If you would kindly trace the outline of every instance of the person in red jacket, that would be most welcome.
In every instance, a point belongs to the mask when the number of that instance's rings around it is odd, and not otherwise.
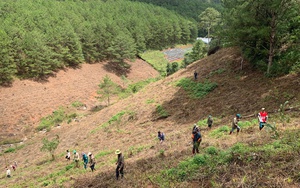
[[[268,114],[265,110],[265,108],[262,108],[261,112],[258,113],[259,128],[259,130],[262,130],[268,119]]]

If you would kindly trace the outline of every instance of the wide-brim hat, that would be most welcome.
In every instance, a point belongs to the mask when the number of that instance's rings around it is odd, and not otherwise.
[[[93,153],[90,152],[88,152],[88,156],[89,156]]]
[[[115,154],[119,155],[117,154],[121,154],[121,151],[120,150],[116,150],[115,153]]]

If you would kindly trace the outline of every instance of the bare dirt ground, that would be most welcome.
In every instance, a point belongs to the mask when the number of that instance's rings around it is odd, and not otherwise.
[[[20,169],[6,185],[17,184],[26,187],[30,185],[40,187],[52,178],[45,179],[50,173],[54,176],[65,168],[69,163],[63,160],[66,149],[88,152],[90,151],[97,156],[96,172],[84,171],[84,169],[72,169],[61,176],[55,177],[57,182],[64,178],[63,187],[157,187],[146,174],[158,173],[162,169],[168,169],[176,166],[178,162],[185,159],[191,155],[190,135],[193,124],[208,117],[208,113],[220,120],[214,125],[213,129],[225,125],[229,125],[234,114],[239,113],[244,117],[256,114],[264,106],[270,113],[270,119],[274,112],[278,110],[280,104],[288,100],[293,107],[299,105],[300,89],[300,79],[298,75],[291,75],[278,78],[265,78],[262,73],[252,70],[249,64],[244,63],[242,67],[240,54],[234,49],[230,48],[221,50],[215,54],[200,60],[164,79],[150,84],[141,91],[102,110],[83,117],[79,122],[65,123],[45,133],[37,133],[26,141],[24,147],[15,153],[9,153],[5,155],[10,164],[15,159],[20,163]],[[102,77],[97,74],[96,67],[101,65],[86,65],[87,70],[80,78],[85,80],[84,84],[88,87],[90,82],[94,83],[88,91],[85,87],[81,87],[80,96],[69,94],[77,93],[80,71],[70,75],[66,74],[78,70],[69,70],[46,83],[33,83],[27,80],[25,85],[37,84],[35,88],[39,88],[40,93],[45,88],[44,84],[52,85],[52,90],[59,88],[66,88],[65,95],[61,99],[58,91],[39,97],[50,97],[47,101],[40,99],[38,103],[31,99],[32,108],[38,108],[35,112],[41,117],[50,113],[62,104],[68,105],[76,100],[86,103],[89,107],[98,104],[94,98],[97,87]],[[270,139],[270,135],[266,130],[258,134],[251,132],[242,132],[238,137],[225,135],[219,139],[209,139],[207,135],[210,130],[202,129],[203,139],[201,149],[211,145],[226,149],[236,142],[247,142],[256,143],[252,140],[262,140],[267,143]],[[194,69],[198,71],[199,75],[197,82],[214,81],[219,85],[215,90],[202,99],[193,99],[182,89],[175,86],[175,82],[183,78],[193,78]],[[58,159],[54,162],[48,162],[49,158],[48,154],[40,152],[42,138],[52,138],[56,135],[60,135],[60,144],[56,151]],[[121,149],[126,157],[126,177],[124,181],[116,182],[114,178],[115,160],[114,150]],[[159,129],[166,133],[166,141],[162,146],[157,143],[156,134]],[[156,111],[157,105],[161,105],[168,112],[170,116],[164,119],[160,118]],[[122,111],[128,112],[118,121],[103,127],[113,116]],[[158,73],[149,67],[149,75],[145,69],[135,74],[145,78],[154,76]],[[2,91],[10,88],[1,88],[1,101],[7,98],[11,103],[15,101],[10,92],[2,96]],[[234,181],[223,179],[225,187],[237,187]],[[273,183],[273,179],[265,179],[266,175],[258,177],[257,182]],[[199,183],[181,184],[181,187],[199,187]],[[283,187],[297,186],[297,182],[286,183],[282,181]],[[50,103],[41,108],[44,102],[51,101],[51,97],[60,99]],[[120,79],[112,73],[111,76],[115,81],[121,83]],[[297,127],[299,122],[296,118],[291,126]],[[15,94],[21,98],[22,90],[16,88],[16,91],[21,91]],[[12,107],[12,112],[16,112],[19,107]],[[23,116],[15,113],[16,119]],[[164,151],[164,157],[160,156],[161,151]],[[5,163],[2,156],[0,163]],[[103,71],[103,75],[111,73]],[[13,85],[20,87],[25,84]],[[275,182],[273,187],[280,185]],[[0,177],[0,183],[5,179]],[[55,79],[62,79],[56,83]],[[55,183],[52,187],[59,187]],[[131,70],[140,70],[139,67]],[[26,110],[31,108],[21,107]],[[96,76],[90,78],[90,74]],[[89,80],[84,79],[89,76]],[[245,172],[240,172],[241,176]]]
[[[4,87],[0,88],[0,125],[1,129],[0,138],[10,137],[15,136],[19,138],[24,136],[24,131],[33,127],[38,123],[41,117],[44,117],[50,114],[61,106],[70,106],[74,101],[79,101],[87,105],[87,111],[100,103],[96,100],[98,86],[105,75],[108,75],[112,80],[122,86],[122,80],[120,77],[122,74],[127,75],[127,79],[131,82],[135,82],[158,76],[158,73],[148,64],[139,59],[134,62],[128,62],[131,66],[130,70],[127,73],[123,73],[116,69],[106,63],[88,64],[82,64],[81,68],[77,69],[68,69],[59,71],[54,77],[50,77],[46,82],[39,82],[28,80],[16,80],[11,87]]]

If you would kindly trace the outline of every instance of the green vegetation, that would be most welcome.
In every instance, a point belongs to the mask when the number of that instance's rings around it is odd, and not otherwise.
[[[113,82],[109,76],[107,74],[103,79],[101,83],[97,86],[99,86],[99,90],[97,92],[100,96],[96,98],[101,101],[106,100],[107,100],[107,104],[109,107],[110,103],[110,98],[115,95],[119,93],[120,91],[120,86]]]
[[[206,56],[207,51],[207,47],[205,43],[201,40],[197,40],[194,44],[191,52],[189,52],[185,54],[182,67],[185,67],[193,62],[194,62]]]
[[[166,76],[166,68],[169,63],[162,52],[157,50],[150,50],[152,51],[147,51],[143,53],[140,54],[141,58],[146,60],[149,64],[153,66],[153,68],[157,70],[160,74],[162,76]]]
[[[191,81],[193,80],[186,78],[182,78],[184,79],[179,80],[176,86],[182,87],[185,91],[187,91],[192,98],[202,98],[208,94],[208,93],[212,91],[217,87],[217,83],[211,83],[208,81],[207,81],[203,83],[197,82]]]
[[[14,77],[43,79],[53,74],[53,71],[67,67],[79,67],[81,63],[85,62],[92,63],[107,60],[114,65],[118,65],[123,68],[128,68],[124,61],[126,59],[134,59],[138,53],[153,49],[155,50],[167,48],[179,44],[185,44],[194,41],[197,36],[197,24],[171,11],[164,8],[143,3],[133,2],[121,0],[107,1],[100,1],[96,0],[86,1],[64,1],[52,0],[46,1],[24,0],[22,1],[1,1],[0,29],[0,45],[1,49],[0,54],[1,59],[0,64],[0,84],[10,83]]]
[[[155,175],[153,179],[155,183],[163,187],[173,187],[170,185],[176,185],[175,182],[193,181],[193,180],[204,181],[208,176],[212,182],[218,182],[218,178],[221,173],[223,177],[232,177],[232,171],[226,172],[229,168],[246,168],[249,170],[246,164],[250,164],[251,170],[269,169],[277,165],[277,168],[284,170],[285,166],[280,164],[273,159],[280,158],[286,154],[290,156],[294,154],[295,155],[300,148],[299,142],[289,142],[295,137],[299,136],[300,132],[299,130],[291,134],[291,132],[286,132],[281,140],[279,140],[259,146],[252,146],[242,143],[238,143],[227,149],[222,150],[212,146],[207,147],[202,153],[182,161],[175,167],[166,170],[162,170],[159,174]],[[297,171],[292,171],[290,174],[291,181],[298,181],[299,176]],[[255,183],[260,183],[246,178],[244,184]],[[249,176],[245,171],[245,177]],[[234,164],[234,166],[230,165]]]
[[[43,138],[42,143],[43,141],[43,145],[40,149],[41,151],[45,151],[49,152],[52,158],[52,160],[55,160],[55,156],[54,153],[57,148],[58,145],[60,141],[59,142],[59,137],[57,134],[56,137],[51,140],[53,141],[49,141],[47,138]]]
[[[74,101],[71,105],[76,108],[81,107],[85,106],[84,105],[82,102],[78,101]]]
[[[41,118],[39,125],[36,129],[39,131],[45,130],[50,131],[52,127],[58,124],[63,122],[63,121],[67,120],[68,124],[70,121],[78,116],[76,113],[66,114],[64,108],[62,107],[61,106],[58,110],[54,111],[53,112],[51,115],[49,115],[46,117]]]
[[[151,78],[141,81],[135,83],[129,84],[127,88],[119,92],[118,94],[120,98],[125,98],[129,96],[134,93],[136,93],[142,89],[149,84],[156,81],[160,79],[161,78]]]
[[[213,130],[209,133],[209,137],[210,136],[214,138],[219,138],[223,136],[224,135],[229,134],[229,132],[231,129],[230,127],[225,125],[226,126],[219,127]]]
[[[217,74],[221,74],[226,71],[224,70],[226,69],[221,68],[210,72],[209,75],[210,76],[212,76]]]
[[[300,22],[300,4],[298,0],[292,0],[288,1],[280,0],[270,0],[254,1],[240,0],[224,0],[223,5],[226,11],[222,11],[222,26],[219,36],[224,44],[232,46],[238,46],[242,52],[244,57],[256,67],[266,72],[267,76],[276,76],[286,74],[292,71],[299,71],[298,66],[299,68],[299,44],[300,34],[299,30]],[[285,20],[291,20],[288,22]]]
[[[156,112],[159,116],[159,118],[166,118],[170,115],[169,114],[163,107],[163,105],[162,107],[159,103],[156,107]]]
[[[100,158],[100,157],[108,155],[114,153],[114,151],[102,151],[97,154],[95,156],[96,159]]]

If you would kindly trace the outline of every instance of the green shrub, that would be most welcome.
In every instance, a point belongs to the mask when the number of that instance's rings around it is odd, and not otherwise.
[[[46,129],[48,132],[51,128],[51,127],[59,123],[63,122],[63,121],[65,118],[66,117],[64,109],[61,106],[59,109],[55,111],[50,115],[41,119],[41,121],[38,127],[37,126],[37,130],[42,131],[40,130]]]
[[[218,153],[218,149],[213,146],[210,146],[206,148],[205,151],[207,153],[211,155],[217,155]]]
[[[209,136],[213,137],[218,138],[224,135],[225,134],[229,134],[230,128],[227,126],[224,126],[220,127],[211,131],[209,134]]]
[[[7,149],[3,152],[6,153],[12,153],[16,151],[16,149],[11,147]]]
[[[72,106],[76,108],[84,106],[84,104],[83,103],[79,101],[76,101],[72,103]]]
[[[202,98],[208,94],[208,93],[212,91],[217,87],[217,83],[210,83],[209,81],[203,82],[205,83],[195,82],[188,78],[184,78],[180,80],[179,81],[176,85],[183,88],[186,92],[188,92],[191,97],[194,98]]]
[[[161,118],[165,118],[169,116],[168,112],[160,105],[157,105],[156,110],[156,111],[159,115]]]
[[[67,171],[73,168],[74,166],[74,164],[70,164],[66,166],[65,169]]]

